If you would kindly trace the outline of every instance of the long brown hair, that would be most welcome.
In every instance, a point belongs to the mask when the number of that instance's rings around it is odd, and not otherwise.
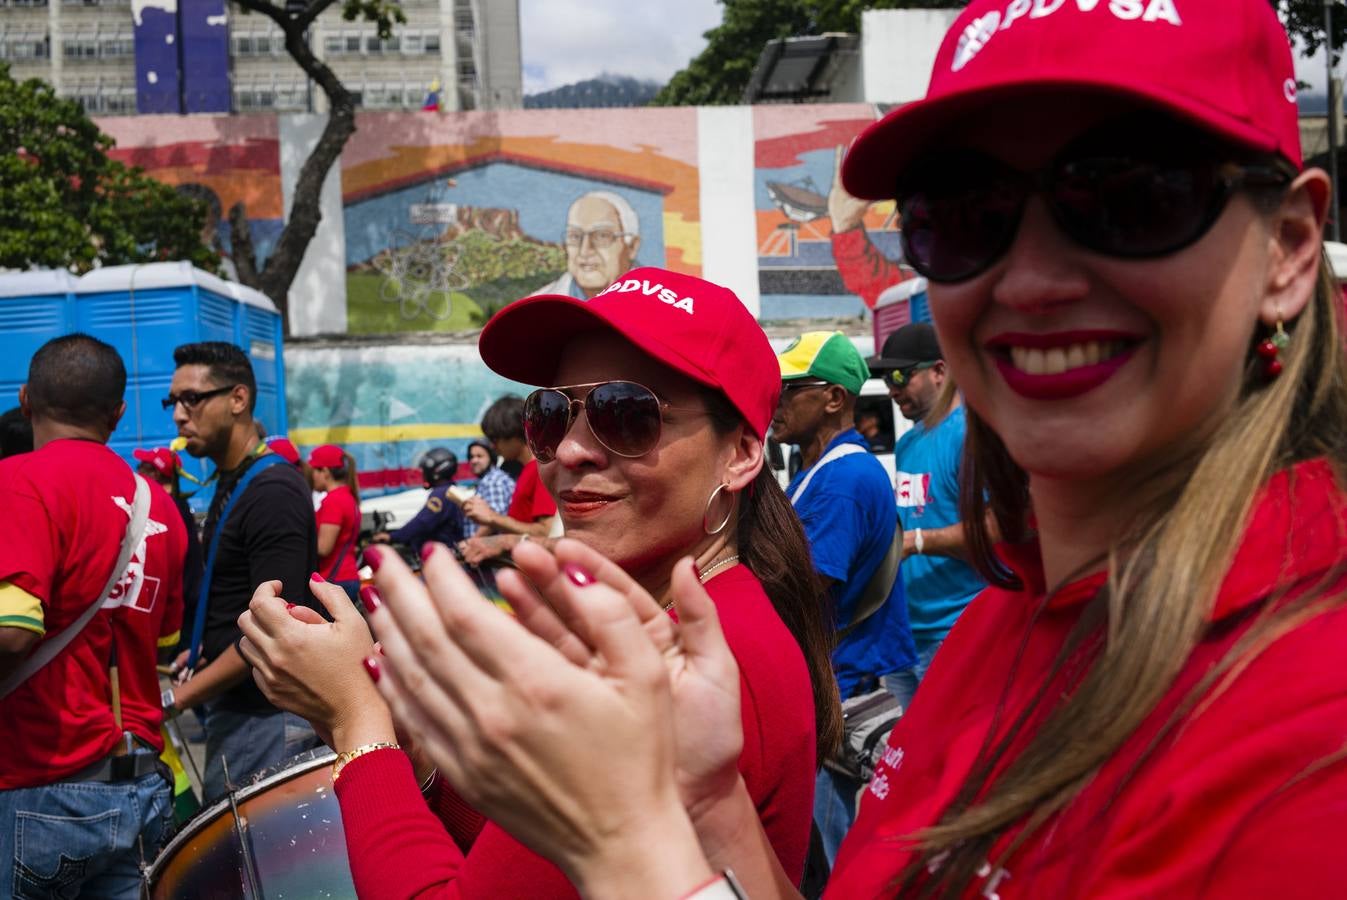
[[[1053,678],[1082,647],[1093,656],[1076,689],[1063,699],[1042,688],[1023,712],[999,710],[1003,718],[1015,717],[1002,737],[989,735],[968,777],[938,823],[916,834],[918,849],[894,886],[902,895],[961,897],[985,862],[1000,864],[1073,800],[1104,763],[1120,749],[1168,691],[1206,631],[1208,615],[1243,534],[1257,492],[1273,474],[1300,460],[1324,457],[1333,465],[1341,487],[1347,474],[1347,357],[1344,353],[1341,296],[1323,258],[1319,283],[1308,309],[1287,329],[1293,333],[1281,376],[1269,383],[1251,346],[1237,404],[1212,440],[1192,450],[1149,483],[1145,506],[1099,563],[1108,567],[1108,583],[1090,604],[1053,665]],[[1003,539],[1021,542],[1029,533],[1028,475],[1011,460],[1000,438],[970,408],[960,503],[972,563],[991,582],[1014,587],[1015,579],[995,556],[983,513],[989,501]],[[1225,656],[1188,693],[1124,778],[1130,778],[1186,718],[1230,684],[1248,663],[1281,635],[1345,601],[1326,587],[1345,573],[1337,571],[1294,601],[1282,602],[1285,584]],[[1025,825],[997,860],[987,859],[994,845],[1017,822]],[[1044,722],[1006,764],[1008,749],[1033,720]]]
[[[804,530],[793,508],[770,468],[765,464],[749,487],[738,495],[736,543],[741,562],[758,578],[778,615],[799,644],[808,667],[814,700],[816,736],[816,758],[819,764],[838,747],[842,734],[842,719],[838,689],[830,658],[835,640],[830,596],[812,566],[807,563],[811,556]],[[714,429],[723,436],[744,422],[742,417],[721,393],[706,388],[702,393]]]
[[[328,469],[330,475],[337,482],[346,486],[352,494],[358,509],[360,501],[356,464],[353,455],[343,449],[342,454],[343,462],[341,466]]]

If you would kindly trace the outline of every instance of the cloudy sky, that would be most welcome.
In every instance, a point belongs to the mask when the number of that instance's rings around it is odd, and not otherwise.
[[[713,0],[521,0],[521,31],[525,94],[531,94],[609,73],[665,82],[705,46],[703,33],[720,23],[723,8]],[[1297,76],[1311,86],[1302,95],[1304,108],[1322,110],[1325,80],[1323,52],[1297,61]],[[1344,75],[1340,64],[1336,75]]]
[[[521,33],[525,94],[532,94],[593,77],[606,72],[665,82],[704,47],[703,33],[721,22],[722,7],[714,0],[566,0],[521,0]]]

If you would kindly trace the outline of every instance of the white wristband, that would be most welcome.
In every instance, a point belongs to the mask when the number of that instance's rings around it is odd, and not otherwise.
[[[917,528],[914,533],[914,544],[916,554],[921,555],[924,551],[924,542],[922,530],[923,529]]]
[[[747,900],[747,896],[730,869],[725,869],[713,881],[700,887],[683,898],[683,900]]]

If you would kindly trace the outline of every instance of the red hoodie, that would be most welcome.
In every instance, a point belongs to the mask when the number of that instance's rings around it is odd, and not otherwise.
[[[998,867],[986,863],[967,896],[994,898],[1274,897],[1278,900],[1342,896],[1347,827],[1347,608],[1343,603],[1275,640],[1223,689],[1181,720],[1134,773],[1129,771],[1189,690],[1230,649],[1279,590],[1291,598],[1310,588],[1342,596],[1347,584],[1347,500],[1327,463],[1317,459],[1276,475],[1256,500],[1251,520],[1215,603],[1207,632],[1158,706],[1071,803]],[[1104,581],[1101,573],[1063,588],[1034,620],[1045,594],[1037,547],[1020,547],[1006,555],[1027,589],[988,589],[971,604],[947,639],[890,744],[863,801],[857,823],[841,848],[827,896],[838,898],[889,897],[910,855],[903,837],[935,822],[959,790],[999,710],[1000,735],[1048,677],[1048,670],[1083,608]],[[1010,838],[1004,835],[988,856],[998,859]]]

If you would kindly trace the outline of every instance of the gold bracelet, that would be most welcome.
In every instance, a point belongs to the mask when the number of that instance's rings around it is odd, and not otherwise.
[[[376,742],[360,746],[353,750],[342,752],[338,754],[332,766],[332,781],[334,785],[346,765],[358,758],[368,753],[385,749],[392,749],[397,750],[401,749],[399,744],[390,742]]]

